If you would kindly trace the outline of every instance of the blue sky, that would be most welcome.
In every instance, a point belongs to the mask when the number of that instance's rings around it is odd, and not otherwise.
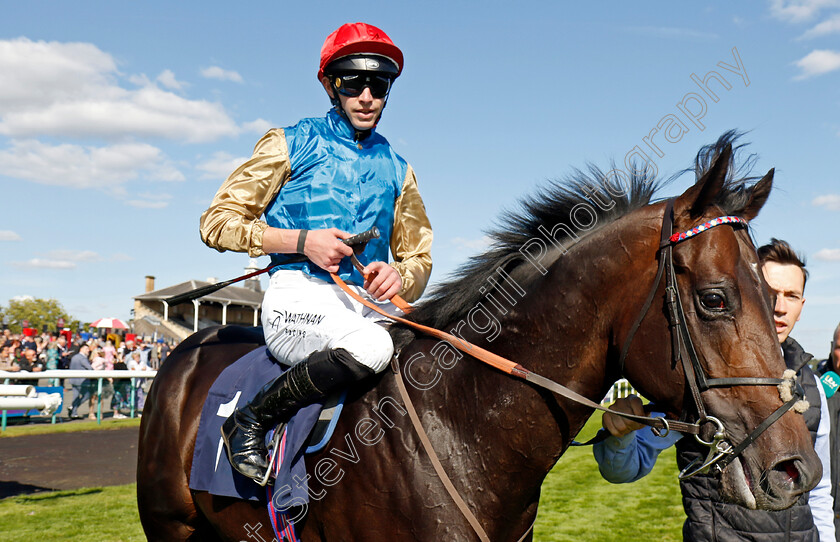
[[[639,146],[666,176],[689,166],[698,149],[732,127],[750,132],[743,138],[759,156],[756,172],[777,168],[775,191],[753,227],[759,244],[780,236],[807,255],[811,275],[803,318],[793,335],[818,357],[827,355],[831,332],[840,319],[840,187],[837,158],[840,135],[840,1],[706,2],[702,3],[644,2],[362,2],[53,2],[4,2],[0,39],[0,305],[17,296],[57,298],[72,315],[88,320],[109,316],[128,318],[133,296],[143,292],[145,275],[155,275],[158,288],[190,279],[230,278],[241,274],[248,257],[206,249],[198,237],[198,219],[225,176],[247,157],[265,129],[324,114],[329,104],[316,79],[319,49],[326,35],[342,23],[363,20],[383,28],[405,52],[405,71],[393,90],[379,129],[415,168],[435,232],[433,281],[439,281],[487,242],[483,235],[500,213],[536,187],[592,163],[605,168]],[[660,157],[643,140],[670,114],[682,121],[688,131],[674,144],[655,136]],[[709,82],[716,102],[691,79],[715,70],[728,83]],[[676,195],[692,181],[686,175],[662,195]],[[679,103],[699,117],[694,124],[680,108]]]

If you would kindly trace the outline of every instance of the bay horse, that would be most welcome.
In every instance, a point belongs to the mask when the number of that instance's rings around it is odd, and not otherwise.
[[[594,168],[523,201],[522,210],[508,214],[488,251],[474,258],[409,315],[412,320],[447,331],[565,385],[597,402],[622,373],[639,392],[676,416],[699,417],[687,386],[688,370],[673,360],[664,282],[656,285],[665,202],[651,200],[662,184],[639,173],[622,179],[616,170],[605,176]],[[592,409],[501,373],[425,335],[399,328],[392,330],[409,395],[439,459],[461,497],[492,541],[531,540],[543,480],[592,413]],[[302,541],[420,540],[475,540],[479,538],[438,478],[401,401],[393,373],[387,371],[351,389],[330,446],[306,459],[310,498],[306,517],[295,526]],[[270,520],[264,504],[190,491],[188,484],[199,417],[208,389],[222,370],[261,343],[261,330],[227,326],[201,331],[179,344],[160,369],[147,398],[141,425],[137,478],[138,509],[145,533],[151,541],[271,540]],[[785,368],[773,325],[772,307],[760,273],[755,249],[747,229],[728,225],[711,228],[672,248],[673,268],[685,318],[703,372],[711,378],[780,377]],[[784,509],[816,484],[822,470],[801,415],[786,411],[722,470],[721,493],[733,502],[765,509]],[[674,231],[685,231],[725,214],[753,220],[771,192],[773,169],[760,180],[735,177],[732,131],[697,154],[694,185],[672,201]],[[702,404],[740,442],[783,404],[776,386],[733,385],[702,390]],[[649,290],[654,302],[643,310]]]

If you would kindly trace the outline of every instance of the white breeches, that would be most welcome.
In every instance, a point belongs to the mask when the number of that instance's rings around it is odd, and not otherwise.
[[[393,354],[393,345],[390,335],[378,322],[387,321],[384,317],[352,299],[335,284],[325,282],[296,270],[278,270],[272,276],[262,304],[262,323],[268,348],[276,358],[289,364],[298,363],[308,358],[313,352],[339,348],[345,349],[360,363],[378,373],[386,368]],[[388,313],[401,316],[402,312],[389,302],[375,303]],[[361,287],[348,285],[361,296],[370,299]]]

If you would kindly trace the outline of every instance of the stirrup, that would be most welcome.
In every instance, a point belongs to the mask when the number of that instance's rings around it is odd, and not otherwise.
[[[272,476],[273,467],[278,457],[281,437],[285,430],[286,424],[282,423],[275,428],[272,438],[268,446],[268,463],[266,471],[262,479],[261,480],[253,479],[260,486],[265,487]]]

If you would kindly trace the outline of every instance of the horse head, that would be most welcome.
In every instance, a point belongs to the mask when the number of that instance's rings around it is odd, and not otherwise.
[[[710,432],[723,430],[727,443],[737,448],[743,442],[744,448],[723,461],[719,490],[723,498],[748,507],[775,510],[790,507],[800,494],[813,488],[821,476],[821,466],[802,416],[792,410],[778,410],[785,404],[772,378],[781,378],[786,368],[773,323],[773,313],[755,249],[748,232],[738,221],[715,224],[716,218],[734,216],[749,222],[756,217],[772,189],[773,169],[753,185],[733,181],[732,144],[724,137],[697,157],[697,182],[673,201],[673,232],[687,232],[687,236],[661,244],[661,235],[646,236],[647,253],[657,259],[675,279],[678,309],[668,308],[667,278],[653,286],[657,299],[641,321],[623,367],[624,374],[646,396],[661,402],[673,412],[703,422],[705,432],[699,437],[710,443]],[[668,226],[669,205],[661,204],[648,209],[649,219]],[[629,323],[637,316],[629,305],[622,323],[626,337]],[[778,412],[784,414],[760,432],[755,429]],[[687,333],[681,334],[674,321],[683,319]],[[640,274],[651,276],[649,268]],[[698,383],[692,393],[692,380]]]

